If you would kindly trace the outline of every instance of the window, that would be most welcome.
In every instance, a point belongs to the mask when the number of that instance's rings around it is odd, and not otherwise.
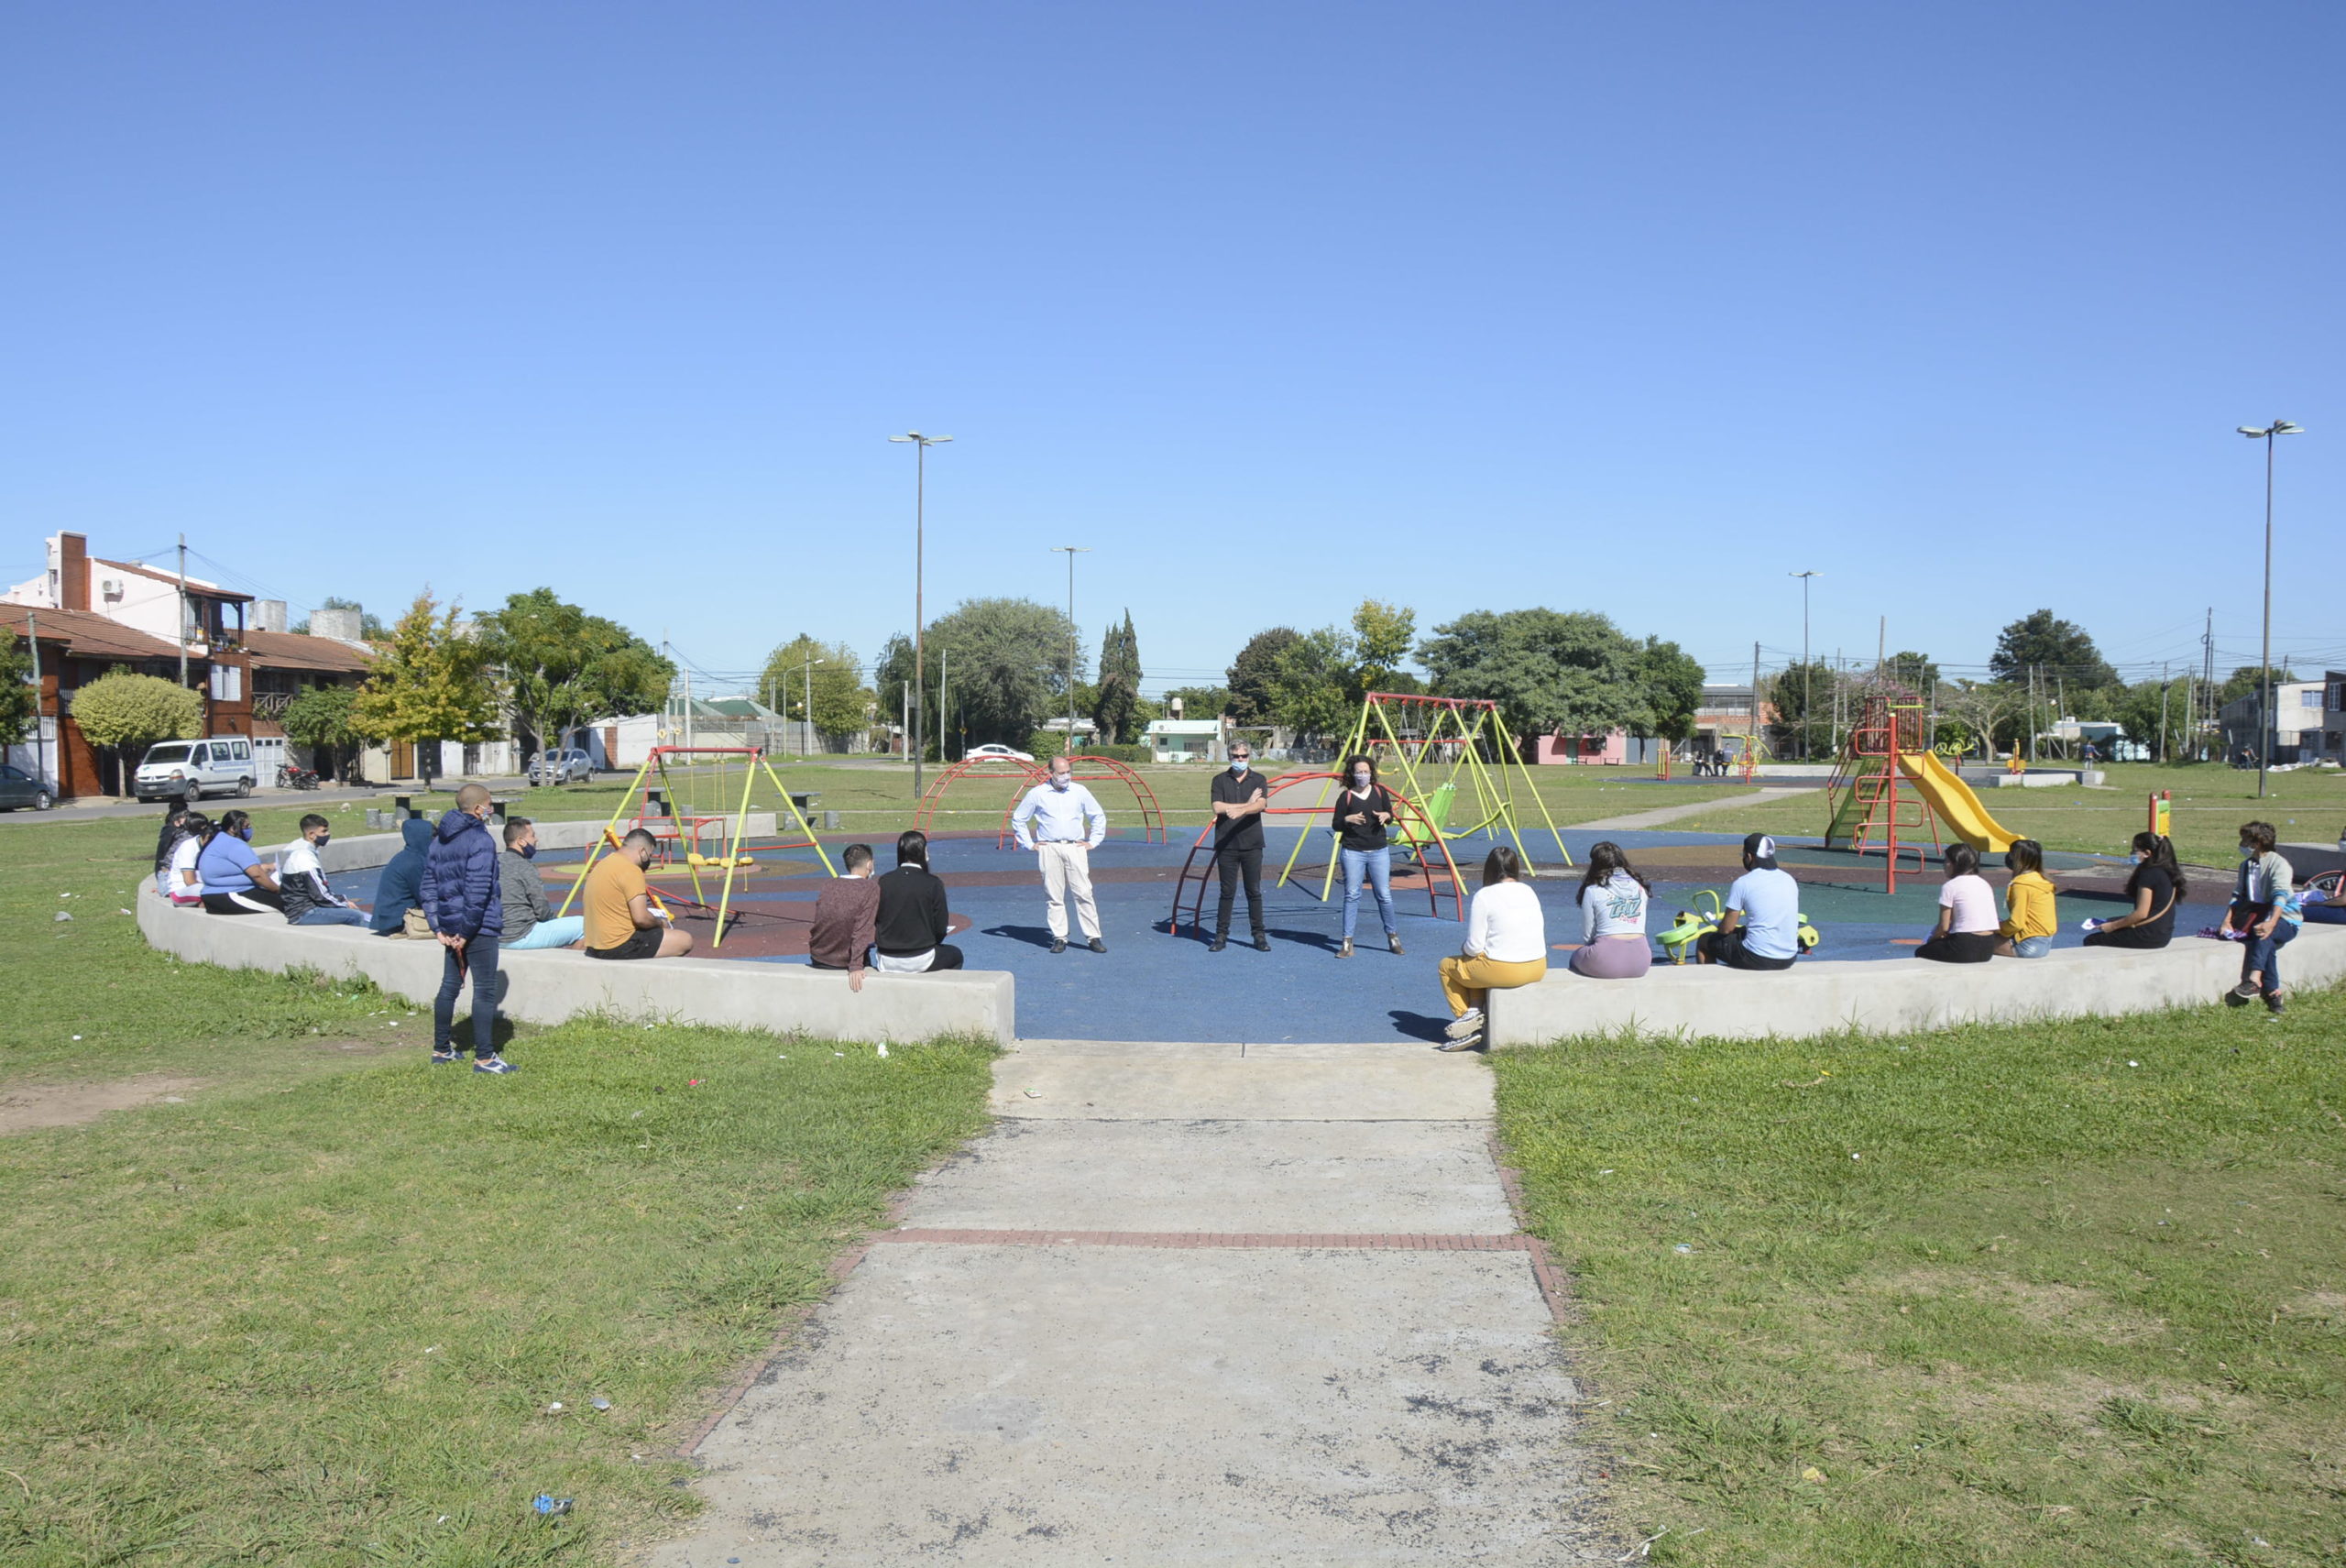
[[[232,703],[242,701],[243,694],[243,669],[238,666],[214,663],[211,668],[211,692],[214,702]]]
[[[2300,693],[2301,707],[2318,708],[2322,706],[2322,692],[2317,689],[2309,688]]]
[[[204,746],[197,746],[192,749],[188,758],[189,764],[195,766],[208,765],[211,755],[211,748]]]

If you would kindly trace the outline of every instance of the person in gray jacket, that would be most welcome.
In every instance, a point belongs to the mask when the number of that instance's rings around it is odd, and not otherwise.
[[[573,947],[584,938],[584,916],[556,916],[533,861],[537,847],[537,833],[530,818],[510,817],[503,830],[504,851],[499,860],[500,894],[504,910],[505,935],[500,946],[507,951]]]

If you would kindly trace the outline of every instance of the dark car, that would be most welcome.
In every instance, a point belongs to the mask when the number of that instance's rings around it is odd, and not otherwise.
[[[0,809],[29,808],[45,811],[52,807],[54,801],[49,789],[31,775],[14,766],[0,766]]]

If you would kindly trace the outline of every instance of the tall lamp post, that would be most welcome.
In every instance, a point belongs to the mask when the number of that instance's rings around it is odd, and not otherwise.
[[[810,653],[804,661],[805,722],[802,728],[802,755],[810,756],[812,751],[813,727],[811,685],[811,672],[814,665],[828,663],[827,660],[813,657]]]
[[[1822,574],[1813,570],[1787,574],[1803,581],[1803,697],[1802,759],[1805,762],[1811,758],[1812,738],[1810,644],[1810,580]],[[1756,713],[1759,695],[1755,688],[1753,699]]]
[[[1070,624],[1070,649],[1069,676],[1069,714],[1064,753],[1071,758],[1075,753],[1076,673],[1080,652],[1080,635],[1075,625],[1075,554],[1090,552],[1090,547],[1059,546],[1051,548],[1054,553],[1066,553],[1069,556],[1069,617]]]
[[[923,679],[923,587],[922,578],[925,533],[925,456],[929,446],[952,442],[952,436],[932,437],[916,431],[888,438],[893,443],[916,444],[915,579],[915,671],[913,687],[912,725],[906,735],[907,750],[912,753],[915,797],[923,794],[922,752],[925,748],[915,740],[915,736],[926,738]]]
[[[2273,727],[2270,630],[2271,626],[2274,496],[2274,437],[2284,434],[2303,433],[2302,426],[2276,417],[2268,427],[2237,427],[2238,433],[2248,438],[2263,440],[2266,444],[2265,506],[2264,553],[2263,619],[2259,722],[2259,799],[2266,797]]]

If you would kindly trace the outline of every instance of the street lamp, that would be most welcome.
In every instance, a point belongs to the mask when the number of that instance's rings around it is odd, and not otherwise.
[[[804,724],[802,728],[802,756],[810,756],[813,732],[812,716],[811,671],[814,665],[827,663],[826,660],[814,657],[809,653],[804,662],[805,701]]]
[[[2274,436],[2304,433],[2301,426],[2277,417],[2267,428],[2237,427],[2238,433],[2248,438],[2264,440],[2266,445],[2265,505],[2264,553],[2264,581],[2259,754],[2259,799],[2266,796],[2273,723],[2272,709],[2272,674],[2270,640],[2272,582],[2274,491]]]
[[[921,749],[913,742],[915,735],[925,736],[925,714],[923,687],[923,589],[922,579],[925,526],[925,456],[929,446],[952,442],[952,436],[933,437],[915,431],[888,438],[893,443],[916,444],[915,590],[915,671],[913,691],[913,729],[907,735],[907,748],[912,753],[915,798],[923,792]]]
[[[1059,546],[1050,547],[1053,553],[1066,553],[1069,556],[1069,618],[1070,624],[1070,649],[1068,687],[1069,715],[1064,754],[1072,757],[1075,753],[1076,677],[1077,663],[1080,656],[1080,633],[1075,627],[1075,554],[1091,552],[1090,547]]]
[[[1803,700],[1802,758],[1804,762],[1810,760],[1812,746],[1811,722],[1810,613],[1810,580],[1822,574],[1813,570],[1787,574],[1803,581]],[[1755,690],[1753,699],[1756,712],[1759,693]]]

